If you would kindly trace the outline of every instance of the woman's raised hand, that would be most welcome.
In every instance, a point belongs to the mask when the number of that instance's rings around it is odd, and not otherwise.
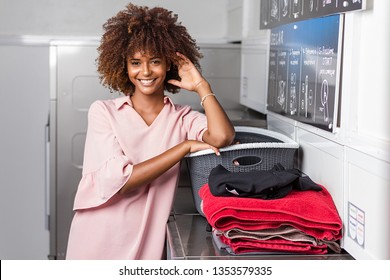
[[[179,58],[178,73],[181,79],[181,81],[176,80],[172,79],[168,81],[170,83],[181,88],[186,90],[198,92],[201,86],[209,86],[208,82],[206,81],[192,62],[184,55],[178,52],[177,53]]]

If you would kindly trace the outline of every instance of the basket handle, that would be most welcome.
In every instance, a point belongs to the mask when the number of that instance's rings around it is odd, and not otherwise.
[[[259,157],[254,155],[250,155],[248,156],[240,156],[233,159],[232,160],[232,165],[236,167],[236,166],[240,166],[249,167],[256,166],[262,163],[262,158]]]

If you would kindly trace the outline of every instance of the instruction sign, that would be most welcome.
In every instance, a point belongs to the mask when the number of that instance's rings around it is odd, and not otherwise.
[[[307,20],[284,25],[271,29],[271,34],[269,60],[269,76],[267,109],[304,123],[310,124],[325,130],[333,132],[337,125],[337,121],[341,56],[342,28],[343,15],[333,15],[325,17]]]
[[[357,207],[349,201],[348,206],[348,236],[353,240],[359,245],[364,248],[365,242],[365,212]]]
[[[312,18],[321,17],[344,12],[363,10],[366,8],[366,0],[261,0],[260,7],[260,29],[270,29],[282,25]]]

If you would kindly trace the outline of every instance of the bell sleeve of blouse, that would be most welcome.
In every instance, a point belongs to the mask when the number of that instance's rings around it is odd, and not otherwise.
[[[202,138],[204,133],[207,129],[207,119],[205,115],[204,114],[197,111],[190,110],[185,116],[183,120],[184,120],[185,127],[187,131],[187,138],[190,140],[194,140],[203,141]]]
[[[102,101],[96,101],[91,106],[88,113],[88,126],[85,145],[82,177],[76,195],[74,205],[74,210],[85,209],[100,206],[106,202],[120,190],[122,186],[126,183],[132,172],[133,166],[124,154],[122,149],[119,144],[110,124],[109,112]]]

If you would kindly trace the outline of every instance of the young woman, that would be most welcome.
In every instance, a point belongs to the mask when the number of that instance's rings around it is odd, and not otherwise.
[[[105,23],[97,63],[102,84],[114,91],[121,91],[125,96],[111,100],[96,101],[91,105],[88,115],[88,128],[84,154],[83,173],[74,202],[75,213],[70,232],[66,259],[163,259],[166,225],[171,209],[178,180],[180,160],[189,153],[212,148],[218,157],[218,148],[231,144],[235,133],[232,125],[211,89],[210,85],[199,72],[199,60],[201,55],[195,42],[180,23],[172,12],[160,7],[152,8],[129,5]],[[204,108],[205,114],[193,110],[188,106],[175,105],[163,91],[175,93],[181,88],[195,92]]]

